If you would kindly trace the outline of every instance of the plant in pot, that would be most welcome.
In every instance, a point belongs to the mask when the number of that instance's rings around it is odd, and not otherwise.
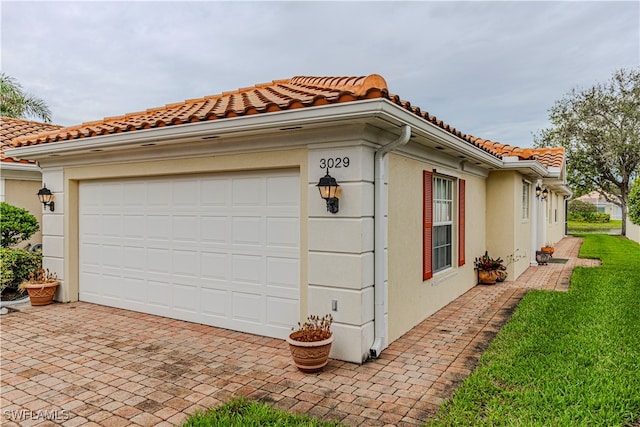
[[[545,253],[549,254],[549,256],[552,256],[554,252],[554,249],[553,244],[549,243],[545,244],[547,245],[541,247],[541,251]]]
[[[320,371],[328,362],[328,358],[333,340],[334,336],[330,329],[333,319],[331,314],[327,314],[322,317],[315,315],[309,315],[306,321],[302,324],[298,323],[298,328],[293,330],[289,335],[286,340],[289,346],[294,363],[299,370],[310,373]]]
[[[506,273],[506,268],[503,264],[503,260],[499,258],[494,259],[489,256],[487,250],[483,256],[475,258],[474,265],[478,273],[478,282],[481,284],[495,284],[499,276],[499,271],[503,272],[502,274]],[[505,274],[503,280],[507,278]]]
[[[48,269],[39,268],[35,273],[31,272],[28,279],[20,284],[20,289],[26,289],[29,295],[30,301],[32,306],[49,305],[53,300],[56,290],[60,283],[55,273],[51,273]]]

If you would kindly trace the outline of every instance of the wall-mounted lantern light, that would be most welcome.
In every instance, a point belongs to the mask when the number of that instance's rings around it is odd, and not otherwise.
[[[535,193],[536,197],[540,197],[540,196],[542,192],[542,190],[540,186],[538,184],[535,189]]]
[[[542,198],[544,201],[547,197],[549,193],[548,189],[545,188],[542,192]]]
[[[46,187],[46,183],[45,186],[39,190],[37,194],[40,202],[41,202],[46,210],[47,205],[48,206],[49,206],[50,211],[53,212],[55,207],[54,200],[55,197],[53,193],[47,188]]]
[[[329,175],[328,168],[326,175],[322,177],[317,185],[321,196],[326,201],[327,211],[334,214],[339,211],[339,205],[340,187],[335,179]]]

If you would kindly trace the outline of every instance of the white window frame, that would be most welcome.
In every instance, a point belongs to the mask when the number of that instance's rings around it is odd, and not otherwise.
[[[433,239],[432,243],[433,273],[437,273],[453,267],[454,263],[454,248],[455,226],[454,222],[456,218],[455,209],[455,186],[456,180],[452,178],[441,176],[433,176]],[[444,244],[439,244],[439,236],[442,229],[446,230],[447,226],[449,231]],[[442,248],[449,248],[443,255],[445,259],[441,259]]]
[[[522,184],[522,222],[526,222],[530,220],[530,211],[531,189],[531,183],[523,179]]]

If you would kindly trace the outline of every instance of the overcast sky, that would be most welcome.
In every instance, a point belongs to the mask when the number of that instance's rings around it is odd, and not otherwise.
[[[77,124],[299,75],[330,76],[383,75],[391,91],[463,132],[517,146],[531,146],[534,133],[548,125],[548,109],[573,88],[585,88],[608,80],[616,69],[640,67],[640,1],[523,2],[519,1],[307,2],[187,2],[151,1],[107,2],[37,2],[1,0],[1,70],[18,80],[26,91],[45,100],[53,111],[53,123],[64,125]]]

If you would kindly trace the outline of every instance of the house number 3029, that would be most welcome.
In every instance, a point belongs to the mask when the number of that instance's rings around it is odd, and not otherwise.
[[[344,157],[321,158],[319,165],[321,169],[346,168],[350,165],[350,158],[346,156]]]

